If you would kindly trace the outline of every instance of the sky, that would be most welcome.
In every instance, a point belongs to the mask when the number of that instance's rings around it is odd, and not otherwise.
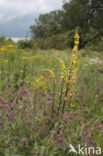
[[[29,26],[34,24],[35,18],[37,18],[39,14],[44,13],[46,13],[57,9],[61,9],[63,0],[0,0],[0,36],[5,35],[7,37],[25,37],[27,33],[29,35],[30,33]]]

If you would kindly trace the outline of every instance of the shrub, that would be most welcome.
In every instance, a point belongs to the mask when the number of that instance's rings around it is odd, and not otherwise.
[[[27,40],[22,40],[18,41],[18,47],[22,49],[30,48],[31,50],[34,46],[34,41],[32,40],[25,39]]]
[[[98,51],[98,52],[103,50],[103,38],[102,38],[98,41],[91,42],[86,45],[86,48],[90,50]]]
[[[6,41],[6,40],[5,36],[1,36],[0,39],[0,45],[4,44]]]
[[[65,34],[56,34],[58,35],[53,35],[53,36],[41,39],[35,39],[35,42],[38,44],[39,48],[44,49],[52,49],[53,48],[61,50],[65,48],[66,48],[65,36],[66,38]]]

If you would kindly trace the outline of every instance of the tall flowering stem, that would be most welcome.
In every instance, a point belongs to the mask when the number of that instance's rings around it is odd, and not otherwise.
[[[51,79],[52,79],[53,83],[53,99],[51,111],[51,120],[53,117],[54,111],[55,99],[55,76],[52,70],[47,70]]]
[[[68,92],[70,83],[71,73],[71,67],[69,73],[69,74],[66,87],[66,91],[65,92],[63,105],[62,109],[62,113],[64,113],[65,106],[67,99]]]
[[[77,54],[79,43],[79,36],[77,30],[74,37],[75,41],[74,42],[75,44],[73,50],[72,58],[70,68],[68,74],[68,76],[66,88],[65,92],[63,105],[62,109],[62,113],[64,113],[66,103],[69,89],[70,89],[70,95],[69,106],[70,108],[70,104],[75,92],[75,85],[77,77],[77,67],[78,61]]]
[[[59,100],[58,113],[59,114],[61,106],[62,101],[63,93],[64,84],[66,75],[66,67],[63,61],[60,60],[61,72],[61,87]]]
[[[79,44],[79,38],[80,38],[78,33],[77,31],[74,37],[75,40],[74,43],[75,44],[73,49],[72,60],[73,65],[72,68],[71,82],[70,93],[69,108],[71,103],[71,102],[75,94],[75,86],[77,78],[78,64],[78,57],[77,53]]]
[[[1,69],[1,78],[2,90],[4,89],[4,71],[3,73],[4,69],[2,64],[2,62],[0,67],[1,67],[0,71]]]
[[[54,111],[55,99],[55,80],[53,78],[53,99],[51,112],[51,120],[53,117]]]

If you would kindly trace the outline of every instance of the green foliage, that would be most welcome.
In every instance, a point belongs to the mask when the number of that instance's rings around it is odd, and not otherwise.
[[[8,44],[13,44],[15,43],[11,40],[13,39],[8,38],[10,39],[6,39],[6,37],[4,36],[0,36],[0,46]]]
[[[95,51],[99,51],[97,52],[103,51],[103,38],[102,38],[99,40],[97,40],[97,37],[95,40],[91,40],[90,43],[89,41],[85,47],[86,48],[93,51],[94,50]]]
[[[0,39],[0,45],[4,44],[6,41],[6,40],[5,36],[1,36]]]
[[[32,40],[25,39],[27,40],[22,40],[18,41],[18,47],[22,49],[30,48],[31,50],[34,46],[34,41]]]
[[[33,50],[25,51],[16,47],[11,47],[6,46],[7,50],[5,51],[0,50],[0,56],[1,66],[0,70],[2,74],[0,81],[0,88],[2,88],[2,82],[3,84],[3,89],[0,93],[0,149],[0,156],[27,156],[31,155],[36,156],[68,156],[69,144],[75,145],[75,146],[79,144],[83,145],[87,144],[94,147],[99,146],[103,149],[103,142],[101,138],[103,137],[103,73],[103,68],[101,63],[99,63],[103,58],[102,53],[92,52],[87,50],[83,51],[78,51],[78,57],[80,61],[78,76],[77,82],[75,90],[75,96],[71,103],[76,105],[68,110],[68,103],[70,98],[68,94],[66,105],[65,114],[58,114],[57,112],[59,104],[60,91],[61,85],[61,76],[60,59],[62,59],[68,70],[70,66],[71,50],[63,50],[61,51],[53,49],[48,51],[44,50],[37,49],[35,52],[33,48]],[[47,69],[53,69],[55,76],[55,94],[53,93],[53,85],[52,80],[47,73]],[[37,81],[41,74],[42,74],[43,81],[47,83],[47,89],[45,90],[39,87]],[[55,107],[52,120],[51,119],[51,104],[52,104],[54,95],[55,95],[55,102]],[[97,63],[91,64],[90,65],[90,61],[94,56],[99,58],[99,61],[97,58]],[[70,152],[69,156],[74,156],[74,154]],[[3,62],[8,59],[8,63]],[[70,37],[68,35],[64,37]],[[63,94],[65,91],[63,88]],[[62,33],[61,36],[62,39]]]
[[[64,43],[63,41],[62,47],[63,45],[62,49],[69,47],[73,48],[73,37],[75,28],[77,27],[79,28],[79,32],[81,39],[79,48],[90,47],[91,47],[92,50],[101,50],[102,39],[103,33],[103,1],[99,0],[72,0],[68,2],[67,1],[63,3],[63,9],[61,10],[51,12],[47,14],[43,14],[38,17],[39,18],[35,20],[35,25],[30,26],[32,35],[35,41],[35,38],[39,38],[40,48],[46,49],[49,48],[56,48],[61,49],[61,45],[59,45],[59,40],[61,44],[62,38],[60,41],[60,36],[63,37]],[[96,46],[94,46],[94,43],[96,43]],[[54,36],[55,34],[55,38]],[[54,43],[55,41],[55,45]],[[50,44],[51,42],[51,46]]]
[[[31,33],[32,31],[33,38],[44,38],[50,36],[52,36],[54,34],[60,33],[61,27],[60,25],[61,17],[60,15],[61,11],[52,11],[54,12],[49,12],[51,13],[47,14],[40,15],[38,19],[35,19],[36,24],[30,27],[31,29]]]
[[[54,35],[50,37],[48,37],[44,39],[37,39],[33,40],[37,43],[38,43],[39,48],[44,49],[53,49],[53,48],[62,50],[62,49],[66,48],[65,38],[65,34],[56,34],[58,35]]]

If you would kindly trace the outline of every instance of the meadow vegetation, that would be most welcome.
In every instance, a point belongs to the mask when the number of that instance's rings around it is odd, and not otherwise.
[[[22,49],[15,44],[7,43],[1,45],[0,50],[0,155],[3,156],[67,156],[73,156],[73,153],[68,154],[69,148],[69,143],[76,147],[78,144],[91,146],[93,147],[100,146],[103,150],[103,51],[99,52],[86,50],[78,50],[79,43],[80,39],[77,31],[74,37],[74,49],[59,50],[55,49],[43,50],[39,49],[36,45],[35,48],[31,49],[30,48]]]

